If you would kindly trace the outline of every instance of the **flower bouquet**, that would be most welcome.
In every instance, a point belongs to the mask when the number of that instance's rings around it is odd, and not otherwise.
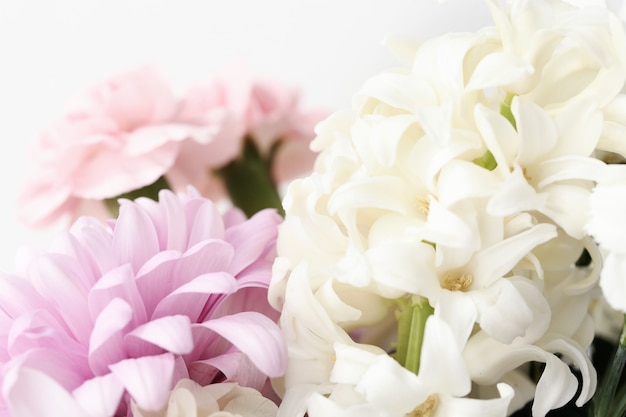
[[[112,78],[75,99],[60,121],[42,134],[36,146],[37,167],[21,199],[23,220],[41,227],[64,217],[73,223],[46,251],[21,251],[14,272],[0,275],[1,416],[176,417],[234,416],[331,417],[559,416],[623,417],[626,411],[626,166],[626,24],[600,0],[485,0],[495,24],[472,33],[450,33],[423,42],[390,35],[386,45],[397,54],[401,65],[371,77],[354,96],[353,107],[329,113],[301,111],[296,91],[277,83],[258,82],[248,74],[219,78],[177,96],[153,68],[142,68]]]

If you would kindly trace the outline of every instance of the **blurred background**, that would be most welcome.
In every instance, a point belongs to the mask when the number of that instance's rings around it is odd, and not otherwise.
[[[436,0],[230,0],[0,0],[0,179],[3,191],[0,221],[0,270],[13,271],[17,247],[26,244],[43,248],[62,225],[42,230],[33,230],[17,222],[17,196],[31,167],[29,148],[37,134],[59,116],[69,98],[88,86],[112,75],[145,64],[156,64],[175,85],[183,86],[194,81],[203,81],[235,64],[247,64],[255,76],[281,80],[300,89],[305,107],[321,107],[333,110],[349,107],[352,96],[367,78],[398,63],[393,54],[381,45],[386,36],[395,34],[426,38],[452,31],[474,30],[492,23],[482,0],[459,0],[441,3]]]

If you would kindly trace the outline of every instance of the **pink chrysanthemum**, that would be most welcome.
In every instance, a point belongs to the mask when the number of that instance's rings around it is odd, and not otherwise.
[[[1,416],[126,416],[130,398],[143,410],[157,410],[164,406],[170,391],[180,378],[189,378],[203,385],[230,380],[261,391],[269,378],[282,375],[286,362],[284,341],[276,324],[277,314],[267,303],[267,292],[280,217],[272,210],[262,211],[248,220],[236,209],[222,216],[212,202],[190,191],[190,196],[177,196],[169,191],[161,191],[158,202],[146,199],[122,202],[120,215],[107,226],[92,218],[82,217],[54,245],[50,252],[31,257],[21,274],[0,276],[0,360],[3,365]]]

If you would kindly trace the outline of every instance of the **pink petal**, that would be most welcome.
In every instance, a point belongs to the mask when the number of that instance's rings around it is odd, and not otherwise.
[[[169,394],[174,382],[172,378],[175,366],[175,360],[173,354],[168,353],[156,356],[147,356],[135,359],[129,359],[122,361],[110,366],[111,371],[124,386],[132,398],[140,408],[149,411],[156,411],[162,408],[166,404]]]
[[[62,323],[61,317],[57,314],[55,309],[51,307],[46,299],[36,291],[31,282],[20,277],[6,274],[0,274],[0,304],[2,308],[10,317],[14,318],[26,312],[41,309],[50,311]]]
[[[238,274],[237,278],[240,288],[258,287],[267,289],[271,280],[273,259],[260,259]]]
[[[257,312],[246,311],[236,314],[222,317],[205,322],[200,325],[214,331],[229,341],[250,358],[253,364],[259,368],[262,372],[271,377],[281,376],[286,370],[286,345],[282,333],[276,324],[267,317]]]
[[[185,211],[190,224],[188,241],[187,246],[191,247],[204,240],[211,238],[222,239],[224,235],[224,223],[215,205],[209,201],[198,200],[199,205],[186,204]]]
[[[98,316],[102,310],[108,305],[110,301],[116,298],[123,300],[130,306],[133,312],[133,318],[136,323],[144,323],[147,319],[145,305],[137,287],[134,274],[129,264],[122,264],[122,265],[106,273],[94,286],[88,295],[90,312],[94,318]]]
[[[84,379],[92,377],[92,374],[86,363],[84,355],[77,356],[53,349],[47,348],[32,349],[18,357],[14,357],[12,361],[5,365],[6,369],[21,368],[30,368],[35,369],[53,378],[57,384],[69,390],[73,389],[82,383]]]
[[[108,365],[119,361],[126,358],[126,353],[124,349],[123,338],[132,320],[133,314],[131,306],[126,302],[118,298],[114,298],[103,310],[96,319],[89,343],[89,364],[95,375],[102,375],[108,373]]]
[[[113,250],[117,257],[119,264],[130,263],[133,267],[133,271],[138,272],[141,266],[145,263],[153,256],[159,252],[158,239],[153,223],[147,213],[135,204],[122,204],[120,208],[120,213],[114,229],[113,240]]]
[[[267,298],[267,289],[262,287],[249,287],[247,288],[240,288],[237,292],[221,298],[215,302],[216,304],[210,312],[211,317],[220,317],[235,314],[244,311],[253,311],[258,312],[268,317],[273,321],[277,321],[280,313],[269,305]]]
[[[239,385],[254,388],[260,391],[263,387],[266,380],[267,376],[261,372],[253,365],[248,357],[240,352],[232,352],[213,357],[201,362],[207,365],[214,367],[222,372],[226,378],[225,382],[237,382]]]
[[[111,250],[112,236],[110,230],[102,225],[101,221],[94,218],[85,216],[78,219],[74,222],[70,229],[70,233],[80,242],[85,251],[88,251],[97,267],[100,274],[105,273],[119,265]]]
[[[210,272],[226,271],[235,254],[233,248],[229,243],[216,239],[207,239],[191,247],[179,260],[174,271],[175,277],[184,277],[183,279],[179,278],[176,282],[178,286],[186,283],[197,276]]]
[[[58,351],[61,355],[74,358],[78,364],[82,359],[86,358],[86,347],[74,339],[73,339],[48,311],[41,309],[21,315],[12,322],[7,329],[7,343],[5,344],[7,353],[12,357],[16,357],[33,349],[43,348]]]
[[[193,348],[193,343],[191,329],[191,323],[188,317],[179,315],[168,316],[153,320],[138,327],[128,334],[126,337],[132,336],[144,340],[172,353],[182,355],[190,352]]]
[[[283,141],[273,161],[272,168],[272,176],[276,184],[282,184],[296,178],[302,177],[311,171],[317,156],[317,153],[312,152],[309,148],[310,141],[304,140]]]
[[[78,404],[85,410],[90,417],[109,417],[114,415],[118,408],[124,391],[124,387],[116,378],[112,373],[101,377],[96,377],[86,381],[79,387],[72,392],[73,396]]]
[[[61,410],[64,417],[87,417],[87,413],[81,409],[69,392],[47,375],[30,368],[17,368],[5,376],[3,387],[3,395],[10,411],[11,415],[23,417],[58,417]]]
[[[224,338],[219,336],[213,331],[199,324],[192,324],[192,331],[194,343],[194,350],[189,354],[185,356],[185,361],[189,363],[202,360],[222,354],[234,349],[231,343]]]
[[[193,322],[197,322],[205,308],[207,302],[210,296],[214,294],[229,294],[234,292],[238,289],[237,281],[230,274],[223,272],[216,272],[201,275],[190,282],[182,286],[159,302],[152,316],[152,319],[175,314],[180,314],[188,316]]]
[[[50,254],[38,259],[31,267],[31,278],[34,286],[38,292],[46,297],[63,318],[71,333],[77,340],[85,342],[92,326],[92,323],[87,305],[87,289],[77,284],[80,280],[78,277],[81,273],[74,259],[58,254]],[[68,303],[68,299],[73,301]]]
[[[74,194],[79,197],[87,199],[102,199],[115,197],[121,194],[152,184],[170,168],[173,164],[180,145],[178,142],[169,142],[158,148],[153,150],[146,154],[139,156],[131,156],[125,155],[118,149],[111,149],[106,146],[97,146],[98,157],[91,159],[80,168],[80,175],[75,176]],[[115,142],[128,139],[113,137],[111,142]]]
[[[159,302],[176,288],[177,286],[172,278],[174,269],[178,260],[182,255],[179,251],[164,251],[156,255],[147,262],[136,274],[136,284],[145,306],[147,316],[150,317]]]
[[[155,224],[161,227],[164,233],[158,233],[161,238],[161,249],[174,250],[183,253],[187,247],[187,237],[188,233],[184,213],[183,207],[179,198],[172,193],[163,192],[159,192],[159,202],[162,208],[159,212],[162,212],[163,218],[161,222],[155,222]],[[162,234],[164,234],[167,240],[163,243]]]
[[[231,243],[235,249],[235,255],[230,267],[229,272],[235,275],[250,265],[267,251],[270,246],[274,244],[277,234],[277,228],[282,219],[274,210],[266,209],[257,213],[246,222],[230,228],[225,232],[225,240]]]
[[[19,221],[34,227],[39,227],[48,225],[66,213],[71,212],[77,206],[78,200],[71,196],[71,190],[69,186],[50,183],[49,175],[48,178],[31,180],[31,183],[19,197],[18,206],[20,208],[17,212]]]
[[[192,126],[173,123],[169,124],[149,125],[140,127],[127,135],[123,154],[134,157],[148,156],[160,148],[167,145],[171,142],[180,142],[190,137]],[[178,152],[173,152],[173,157],[177,156]],[[180,144],[178,148],[170,148],[178,151]]]

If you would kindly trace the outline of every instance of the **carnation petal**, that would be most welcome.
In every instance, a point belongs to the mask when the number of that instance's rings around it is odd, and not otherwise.
[[[122,154],[118,149],[111,150],[102,145],[98,147],[98,158],[94,158],[81,167],[81,175],[74,177],[73,189],[74,195],[84,199],[91,199],[100,200],[117,196],[129,191],[141,188],[153,183],[171,167],[175,160],[179,145],[177,142],[170,142],[146,154],[135,157]],[[110,138],[109,141],[117,141],[119,138]],[[102,175],[104,171],[108,175]]]

